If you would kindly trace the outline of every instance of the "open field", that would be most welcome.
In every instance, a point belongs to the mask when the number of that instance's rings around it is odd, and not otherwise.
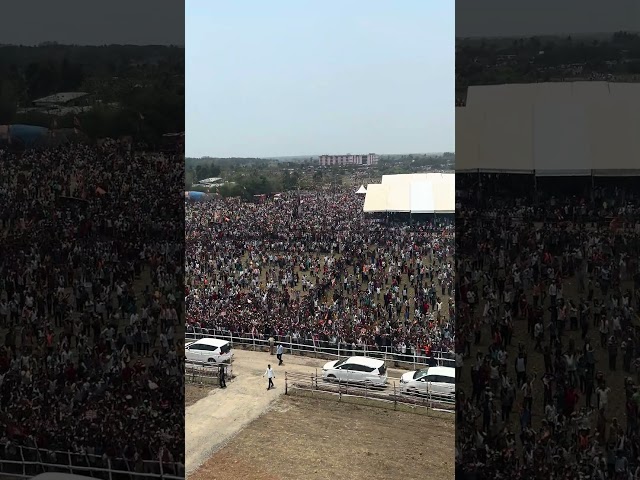
[[[607,417],[609,421],[613,418],[617,418],[625,423],[625,406],[624,383],[625,377],[630,376],[636,381],[640,380],[640,371],[625,372],[622,368],[622,354],[618,354],[616,371],[609,371],[607,349],[600,347],[600,337],[597,326],[590,322],[587,336],[591,339],[594,350],[596,362],[596,372],[600,371],[605,374],[607,386],[611,388],[612,393],[609,397]],[[535,342],[527,332],[527,320],[521,317],[514,320],[514,328],[511,346],[508,350],[510,358],[515,358],[517,353],[517,344],[522,343],[528,353],[527,364],[527,370],[531,373],[537,373],[539,379],[545,373],[543,354],[534,351]],[[532,413],[532,425],[534,429],[540,428],[544,419],[544,412],[542,384],[539,380],[535,384]],[[563,285],[564,297],[566,301],[571,299],[577,303],[584,295],[579,292],[577,279],[574,277],[564,278]],[[470,397],[472,390],[470,370],[473,363],[467,358],[461,380],[456,384]],[[568,323],[563,339],[563,344],[567,346],[572,339],[578,349],[582,349],[584,343],[581,338],[581,330],[570,330]],[[485,327],[479,346],[472,345],[471,354],[471,359],[475,358],[478,351],[486,354],[492,340]],[[633,282],[627,280],[622,283],[622,291],[633,290]],[[585,399],[583,393],[579,392],[578,408],[585,407]],[[596,426],[597,415],[593,410],[590,417],[592,429]],[[600,289],[596,288],[594,298],[603,301],[604,297]],[[515,379],[514,368],[512,362],[508,366],[508,373]],[[525,292],[529,301],[532,302],[532,290]],[[549,345],[549,336],[546,332],[544,345]],[[595,393],[592,398],[592,405],[596,404]],[[550,306],[548,297],[545,303],[545,308]],[[545,323],[549,320],[548,312],[545,316]],[[522,395],[519,391],[518,400],[522,401]],[[516,411],[521,403],[516,403]],[[612,394],[617,391],[621,394]]]
[[[260,347],[254,351],[237,347],[233,364],[234,378],[225,389],[187,385],[185,465],[188,477],[196,479],[280,480],[289,479],[334,479],[453,478],[454,466],[454,417],[449,413],[428,412],[425,416],[410,412],[395,411],[392,403],[385,407],[370,407],[347,402],[338,402],[336,398],[308,398],[304,395],[285,396],[284,374],[311,377],[319,372],[328,359],[316,358],[314,354],[290,355],[285,351],[283,366],[278,366],[276,358]],[[390,396],[404,371],[388,364],[388,384],[386,391]],[[261,378],[269,362],[276,373],[274,390],[267,391],[267,379]],[[269,276],[277,276],[280,267],[269,265],[261,269],[260,284],[265,285]],[[301,284],[291,290],[292,295],[306,296]],[[330,302],[334,292],[329,290],[322,302]],[[295,268],[295,273],[309,277],[310,273]],[[313,254],[320,262],[324,267],[324,255]],[[346,266],[346,274],[355,274],[352,266]],[[408,276],[402,274],[402,285],[408,285]],[[411,287],[407,293],[412,299],[415,293]],[[440,295],[445,306],[450,298]],[[383,299],[374,295],[376,303]]]
[[[237,350],[233,365],[235,378],[228,383],[228,389],[222,390],[216,387],[210,389],[187,385],[186,394],[191,405],[186,408],[185,428],[186,432],[186,469],[188,474],[206,461],[209,457],[250,423],[268,410],[273,402],[284,393],[284,376],[286,371],[312,374],[327,361],[305,357],[284,356],[285,365],[278,367],[276,358],[268,353]],[[261,377],[268,363],[272,363],[276,376],[274,382],[277,387],[273,390],[266,392],[267,380]],[[394,374],[389,372],[390,377]]]
[[[188,476],[193,480],[212,480],[233,478],[239,480],[296,480],[300,479],[319,480],[340,478],[345,480],[402,478],[441,479],[454,477],[454,421],[452,416],[422,416],[385,409],[365,407],[319,399],[283,396],[274,402],[268,412],[256,419],[198,469]]]
[[[250,424],[264,415],[268,416],[285,391],[284,379],[285,373],[314,375],[326,360],[304,357],[284,355],[284,366],[278,366],[276,358],[268,353],[242,350],[236,350],[236,355],[233,363],[234,379],[228,382],[228,388],[223,390],[216,387],[201,387],[191,384],[185,385],[187,402],[185,425],[186,455],[185,467],[188,475],[192,474],[214,454],[225,447],[234,437],[251,428]],[[432,418],[444,417],[441,421],[453,423],[453,416],[449,413],[440,414],[434,412],[427,415],[403,413],[419,426],[420,434],[428,436],[429,426]],[[266,392],[267,381],[263,376],[267,363],[271,363],[276,374],[275,383],[276,388]],[[347,402],[340,403],[334,398],[322,401],[335,404],[337,409],[365,408],[357,405],[346,405]],[[402,372],[395,369],[389,369],[389,382],[397,381]],[[390,409],[376,408],[368,408],[367,410],[385,412],[391,410],[393,414],[404,414],[400,412],[393,412],[393,408],[390,404]],[[403,427],[399,425],[393,427],[395,432],[403,432]],[[344,417],[345,426],[349,421],[349,414]]]
[[[271,404],[284,393],[284,379],[285,371],[300,373],[313,373],[323,361],[304,357],[284,357],[285,364],[278,367],[276,357],[267,353],[236,350],[233,366],[235,378],[228,383],[228,388],[223,390],[215,387],[209,390],[206,386],[200,389],[193,385],[186,385],[186,392],[190,406],[186,406],[185,431],[186,470],[189,474],[206,461],[216,451],[222,447],[250,423],[268,410]],[[268,363],[272,364],[276,377],[274,381],[276,388],[266,392],[267,380],[262,377]]]

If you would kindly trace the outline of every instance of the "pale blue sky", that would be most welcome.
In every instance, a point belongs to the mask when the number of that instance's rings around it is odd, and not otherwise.
[[[207,0],[186,0],[186,156],[257,157],[375,152],[380,154],[454,151],[455,145],[454,94],[455,17],[453,0],[272,0],[213,1]]]

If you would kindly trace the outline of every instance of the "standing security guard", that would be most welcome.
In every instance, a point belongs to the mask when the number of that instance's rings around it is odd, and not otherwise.
[[[220,388],[226,388],[226,366],[222,364],[219,368],[219,380]]]
[[[279,366],[283,365],[282,354],[283,356],[284,351],[283,347],[281,343],[278,343],[276,351],[278,360],[279,362]]]

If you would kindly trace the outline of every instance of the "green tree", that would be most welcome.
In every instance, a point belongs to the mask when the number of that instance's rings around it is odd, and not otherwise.
[[[83,70],[81,65],[70,61],[66,56],[62,62],[60,69],[60,89],[66,91],[74,91],[78,89],[84,80]]]
[[[234,197],[241,196],[243,193],[242,187],[237,184],[225,184],[220,186],[217,190],[220,195],[224,197]]]
[[[195,181],[198,182],[206,178],[204,175],[204,165],[200,164],[195,167]]]
[[[194,181],[194,176],[193,171],[189,170],[185,172],[185,186],[188,190],[193,185]]]
[[[16,90],[13,84],[7,80],[0,81],[0,123],[5,124],[12,122],[16,113],[17,107],[16,94]]]
[[[28,65],[25,71],[26,82],[29,95],[33,99],[51,94],[56,91],[59,84],[59,72],[54,63],[50,61],[43,63],[32,63]]]
[[[284,191],[288,191],[296,189],[298,187],[300,178],[300,173],[297,171],[293,171],[285,170],[282,175],[282,187]]]

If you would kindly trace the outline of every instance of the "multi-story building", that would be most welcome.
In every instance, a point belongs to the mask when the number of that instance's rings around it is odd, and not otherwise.
[[[348,154],[344,155],[321,155],[319,158],[319,166],[333,166],[356,165],[373,165],[378,164],[379,156],[373,153],[357,155]]]

